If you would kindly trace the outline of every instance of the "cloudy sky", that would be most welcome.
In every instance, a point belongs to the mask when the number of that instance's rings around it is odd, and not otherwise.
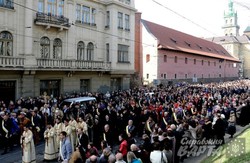
[[[204,37],[223,36],[223,32],[221,27],[224,25],[224,11],[228,11],[228,4],[229,0],[135,0],[135,6],[138,11],[142,13],[142,19],[143,19],[175,29],[182,32],[190,34],[194,36],[200,37]],[[250,25],[250,0],[235,0],[234,7],[238,14],[238,24],[240,27],[240,34],[242,35],[247,26]]]

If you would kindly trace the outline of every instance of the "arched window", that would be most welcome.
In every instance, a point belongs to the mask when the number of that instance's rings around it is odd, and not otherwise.
[[[50,42],[49,38],[45,37],[42,37],[40,41],[40,45],[41,49],[40,50],[41,54],[41,58],[50,58]]]
[[[56,59],[61,59],[62,57],[62,41],[58,38],[56,38],[53,43],[53,58]]]
[[[77,60],[84,60],[85,58],[84,56],[85,52],[84,54],[85,47],[84,42],[80,41],[79,43],[78,41],[77,48]]]
[[[90,42],[89,44],[88,42],[87,49],[87,60],[90,60],[88,61],[92,60],[94,53],[94,44]]]
[[[0,33],[0,55],[9,56],[13,56],[13,38],[11,34],[12,33],[6,32],[8,31],[4,31]]]

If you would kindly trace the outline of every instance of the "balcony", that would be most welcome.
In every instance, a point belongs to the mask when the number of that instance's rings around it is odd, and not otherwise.
[[[69,23],[69,19],[63,16],[59,16],[48,14],[37,12],[36,15],[35,24],[39,25],[46,26],[46,30],[47,29],[51,27],[58,28],[61,30],[65,29],[69,29],[71,25]]]
[[[78,70],[95,71],[95,70],[102,71],[107,71],[111,69],[111,64],[110,62],[94,61],[83,61],[75,60],[57,59],[46,59],[40,58],[38,59],[37,60],[37,65],[40,70],[42,68],[47,69],[51,69],[70,70]]]
[[[7,68],[18,68],[16,69],[20,68],[23,68],[24,66],[24,58],[15,58],[11,56],[0,56],[0,67]]]

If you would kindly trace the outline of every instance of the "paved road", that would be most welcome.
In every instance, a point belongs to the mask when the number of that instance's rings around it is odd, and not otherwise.
[[[4,155],[0,155],[0,162],[3,163],[20,163],[22,162],[21,157],[21,148],[19,147],[15,147],[14,150]],[[37,163],[44,163],[43,160],[44,147],[44,143],[42,141],[40,144],[36,146],[36,157]],[[197,157],[191,157],[187,159],[184,160],[184,163],[191,163],[202,162],[200,161],[207,157],[206,154],[207,154],[205,151],[205,153]],[[249,127],[249,125],[244,127],[238,126],[237,125],[237,130],[235,136],[236,136],[244,131],[245,129]],[[230,140],[229,136],[227,133],[225,137],[225,142],[231,141]],[[49,163],[59,163],[56,161],[52,162]],[[0,153],[2,153],[3,149],[2,150],[1,148]]]

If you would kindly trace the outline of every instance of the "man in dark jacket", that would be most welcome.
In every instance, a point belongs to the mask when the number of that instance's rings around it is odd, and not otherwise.
[[[89,140],[87,135],[83,132],[83,128],[78,128],[77,131],[77,136],[78,142],[77,146],[80,152],[83,159],[84,161],[86,158],[86,151],[88,146]]]
[[[11,146],[10,137],[12,136],[11,133],[12,123],[10,119],[8,114],[6,113],[2,113],[1,118],[2,116],[1,123],[1,128],[0,126],[1,132],[0,131],[1,135],[1,141],[3,142],[4,152],[3,151],[2,155],[7,153],[7,151],[8,147],[12,148]]]
[[[221,143],[215,145],[218,147],[220,145],[221,145],[225,143],[224,139],[225,133],[225,124],[223,120],[222,121],[220,113],[217,113],[218,119],[217,118],[216,122],[213,127],[214,128],[214,132],[216,140]]]

